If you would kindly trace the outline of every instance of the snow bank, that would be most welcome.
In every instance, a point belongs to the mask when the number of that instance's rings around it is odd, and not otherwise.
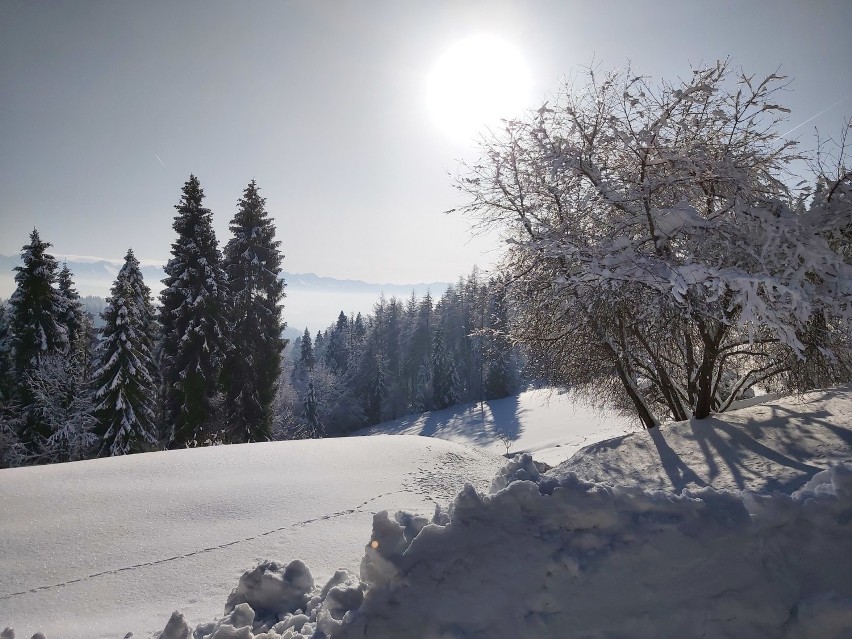
[[[852,465],[840,465],[819,473],[792,495],[701,489],[677,494],[585,482],[570,474],[557,480],[546,476],[528,454],[510,461],[495,480],[488,496],[467,485],[445,513],[439,507],[431,519],[404,514],[377,513],[358,577],[341,570],[322,588],[314,587],[309,570],[298,560],[286,566],[269,561],[244,574],[230,599],[223,620],[197,627],[193,639],[404,638],[631,637],[848,637],[852,614]],[[189,626],[176,612],[160,639],[189,637]]]

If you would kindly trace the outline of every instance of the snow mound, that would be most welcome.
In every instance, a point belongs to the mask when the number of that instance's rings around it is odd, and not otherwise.
[[[273,639],[369,637],[373,639],[564,637],[672,637],[677,636],[822,638],[847,637],[852,623],[852,465],[839,465],[815,475],[793,495],[703,489],[675,494],[587,482],[570,473],[558,479],[541,474],[529,454],[509,461],[486,496],[468,485],[445,512],[438,508],[432,520],[403,513],[377,513],[358,579],[341,570],[323,587],[307,592],[309,573],[300,561],[287,566],[267,561],[244,575],[228,602],[241,601],[221,621],[197,627],[193,639]],[[250,585],[270,582],[283,589],[276,602],[247,595]],[[281,587],[284,582],[301,584],[293,590]],[[251,587],[269,595],[275,589]],[[285,576],[291,567],[296,579]]]
[[[734,490],[748,489],[768,493],[778,490],[789,493],[801,487],[814,474],[831,466],[852,460],[852,389],[848,386],[784,398],[765,397],[762,403],[702,419],[666,424],[661,427],[608,439],[587,446],[547,474],[558,477],[573,473],[596,482],[676,491],[706,487]]]

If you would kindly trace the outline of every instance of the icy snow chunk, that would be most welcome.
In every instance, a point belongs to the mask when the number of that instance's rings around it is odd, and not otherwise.
[[[322,607],[317,615],[317,630],[330,637],[339,629],[350,611],[357,610],[363,603],[366,584],[362,582],[354,575],[345,570],[338,570],[322,591],[321,598],[323,602]]]
[[[225,612],[230,615],[239,604],[246,603],[252,608],[258,618],[275,617],[304,608],[309,599],[309,594],[314,587],[314,580],[307,566],[301,560],[294,560],[285,566],[275,561],[266,560],[253,569],[245,572],[241,577],[237,588],[233,590],[226,603]]]
[[[490,492],[494,493],[505,488],[511,483],[515,481],[531,481],[537,483],[541,482],[541,474],[548,469],[545,465],[535,461],[530,454],[526,453],[516,456],[503,467],[492,481]]]
[[[171,616],[163,631],[157,635],[157,639],[190,639],[191,633],[191,629],[181,612],[175,611]]]
[[[365,550],[365,555],[361,561],[360,570],[361,580],[379,586],[386,586],[396,582],[397,572],[396,566],[408,545],[404,532],[404,527],[389,518],[387,511],[382,511],[374,515],[372,537]]]
[[[246,626],[237,628],[229,624],[222,623],[218,626],[215,631],[210,637],[210,639],[253,639],[254,637],[251,626]]]

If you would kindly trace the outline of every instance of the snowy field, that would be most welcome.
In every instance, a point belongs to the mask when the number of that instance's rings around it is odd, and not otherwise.
[[[50,639],[149,637],[173,617],[161,639],[185,639],[190,625],[197,639],[333,637],[407,638],[626,637],[848,637],[852,622],[852,465],[833,465],[852,458],[852,391],[847,388],[753,406],[709,420],[664,426],[656,436],[613,421],[602,428],[567,396],[534,391],[486,405],[485,421],[476,405],[383,425],[382,431],[432,437],[385,436],[247,445],[159,453],[0,472],[0,625],[15,628],[19,639],[40,630]],[[506,465],[496,433],[507,432],[511,451],[534,451]],[[584,444],[579,454],[546,474],[533,456],[554,463]],[[574,472],[611,484],[627,484],[627,489],[584,482]],[[714,488],[750,488],[763,493],[718,490]],[[685,487],[683,495],[657,489]],[[265,559],[280,561],[251,570]],[[420,516],[392,515],[400,509]]]
[[[535,460],[554,466],[566,460],[586,445],[640,430],[639,420],[593,408],[587,403],[569,393],[546,389],[533,389],[505,399],[452,407],[444,410],[409,416],[362,431],[366,435],[378,434],[415,435],[439,438],[503,455],[509,453],[531,453]]]

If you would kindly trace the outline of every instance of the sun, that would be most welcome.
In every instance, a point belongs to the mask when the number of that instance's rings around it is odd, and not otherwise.
[[[500,119],[514,116],[529,105],[531,82],[529,71],[521,53],[514,45],[494,35],[482,34],[469,37],[454,44],[438,59],[427,78],[427,97],[429,111],[437,126],[449,136],[459,141],[468,141],[484,128],[499,123]]]

